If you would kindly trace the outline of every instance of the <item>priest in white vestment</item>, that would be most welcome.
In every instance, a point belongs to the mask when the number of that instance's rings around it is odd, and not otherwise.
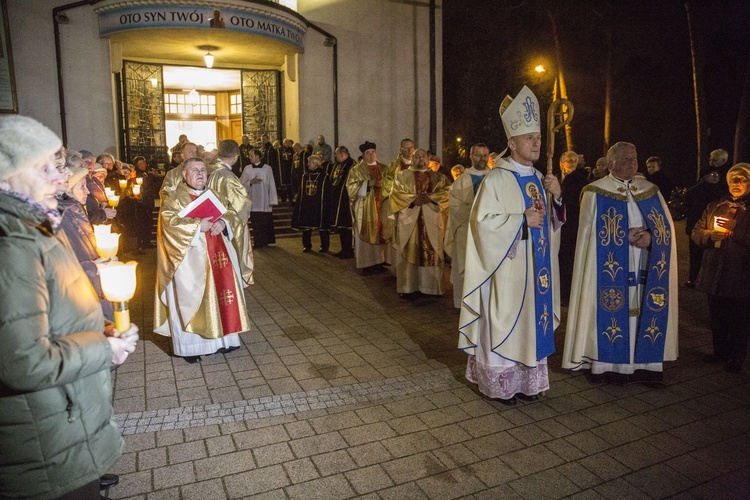
[[[241,346],[238,333],[249,331],[249,319],[247,315],[240,264],[236,251],[232,244],[233,232],[237,230],[231,219],[237,215],[229,211],[219,219],[180,217],[180,212],[195,199],[205,192],[208,174],[205,162],[193,157],[185,162],[181,182],[165,197],[159,216],[161,220],[157,251],[157,270],[155,312],[155,332],[172,338],[173,353],[192,363],[200,361],[201,356],[221,352],[228,352]]]
[[[445,251],[451,258],[451,281],[453,288],[454,307],[460,309],[461,305],[465,266],[466,244],[469,225],[469,217],[477,191],[486,174],[490,171],[488,167],[489,149],[485,144],[478,143],[471,147],[470,154],[472,166],[461,174],[450,187],[449,196],[449,215],[445,240]]]
[[[448,207],[448,181],[444,175],[429,168],[428,162],[429,154],[423,149],[418,149],[414,152],[412,165],[408,169],[398,171],[395,176],[390,196],[390,208],[392,213],[397,215],[398,252],[397,267],[397,293],[408,294],[419,292],[429,295],[442,295],[443,247],[445,231],[445,213]]]
[[[467,239],[464,286],[459,328],[459,347],[468,354],[466,376],[485,395],[507,405],[517,405],[517,399],[528,401],[538,400],[538,394],[550,388],[546,357],[554,352],[554,331],[559,323],[559,302],[557,252],[559,245],[559,230],[564,219],[560,182],[551,173],[544,177],[532,166],[539,158],[541,142],[538,101],[528,87],[524,87],[514,99],[506,97],[500,109],[511,155],[508,159],[498,159],[479,187],[470,216],[470,225]]]
[[[272,207],[278,205],[278,196],[272,169],[269,165],[263,164],[261,151],[253,147],[248,153],[249,164],[245,168],[239,180],[245,188],[252,203],[250,214],[250,219],[252,230],[252,238],[253,248],[258,248],[275,243],[275,234]]]
[[[678,304],[677,259],[674,225],[668,208],[657,186],[637,174],[637,153],[634,144],[619,142],[610,148],[607,155],[609,175],[586,186],[582,192],[573,277],[562,367],[575,370],[585,369],[592,381],[608,381],[614,383],[642,382],[650,386],[662,384],[663,361],[676,360],[678,344]]]
[[[374,271],[381,271],[386,255],[387,240],[390,236],[383,222],[387,218],[388,208],[382,201],[382,182],[387,166],[377,161],[376,144],[366,141],[359,148],[363,155],[363,160],[351,168],[346,183],[346,188],[349,195],[352,210],[354,230],[356,267],[361,270]]]

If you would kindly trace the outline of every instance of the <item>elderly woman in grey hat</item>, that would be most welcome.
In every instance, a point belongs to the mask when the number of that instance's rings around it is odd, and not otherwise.
[[[114,321],[114,311],[112,303],[104,298],[100,278],[98,274],[97,263],[101,262],[96,249],[96,240],[93,227],[89,221],[84,208],[88,194],[87,182],[86,177],[89,171],[84,168],[74,168],[66,184],[68,196],[58,202],[62,212],[61,229],[65,234],[76,257],[97,293],[105,318],[110,321]]]
[[[137,326],[121,333],[110,327],[106,328],[99,302],[86,276],[70,250],[63,245],[56,235],[60,222],[55,184],[62,180],[54,162],[54,154],[63,144],[51,130],[31,118],[12,115],[0,117],[0,263],[0,335],[3,345],[0,355],[0,492],[2,498],[32,497],[37,498],[99,498],[99,479],[117,460],[122,453],[123,441],[113,415],[110,373],[111,366],[121,364],[136,347]]]
[[[750,163],[739,163],[730,168],[726,176],[729,193],[720,200],[709,203],[690,235],[695,244],[705,247],[699,273],[695,284],[697,289],[707,293],[713,341],[713,354],[703,357],[704,361],[711,363],[721,363],[727,372],[739,372],[744,362],[750,328],[750,309],[747,304],[750,299],[750,217],[748,203],[750,199]]]

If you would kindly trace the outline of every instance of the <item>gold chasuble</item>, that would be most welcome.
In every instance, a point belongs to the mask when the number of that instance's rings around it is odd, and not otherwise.
[[[390,163],[386,168],[383,174],[381,186],[381,195],[382,203],[386,204],[385,208],[386,216],[384,219],[384,238],[391,243],[396,244],[396,229],[393,218],[390,216],[394,213],[391,209],[390,204],[390,197],[393,187],[394,181],[399,172],[403,170],[407,170],[411,164],[404,163],[403,157],[400,153],[397,158]]]
[[[239,259],[240,267],[244,284],[243,287],[253,284],[253,258],[247,225],[251,209],[251,202],[244,187],[229,166],[218,160],[207,167],[209,175],[207,187],[213,191],[228,210],[222,218],[229,224],[232,234],[232,243]]]
[[[448,209],[449,197],[449,186],[445,176],[431,170],[420,170],[407,169],[399,171],[394,179],[390,199],[390,208],[393,213],[399,213],[399,228],[401,256],[408,262],[417,266],[430,267],[440,265],[443,259],[443,241],[445,232],[444,215]],[[432,202],[421,206],[411,206],[420,194],[426,194]]]
[[[167,195],[160,211],[160,231],[158,235],[156,293],[154,326],[157,333],[168,335],[177,330],[196,334],[206,339],[217,339],[227,335],[250,330],[242,282],[239,273],[240,266],[237,255],[228,238],[222,235],[215,236],[200,232],[200,219],[178,217],[179,212],[195,198],[196,192],[181,182],[175,190]],[[179,317],[179,325],[169,324],[173,322]],[[235,229],[229,226],[231,236]],[[177,308],[171,314],[169,308]]]
[[[384,164],[367,165],[362,161],[351,169],[347,181],[346,186],[350,199],[354,221],[355,231],[363,242],[373,245],[384,244],[386,239],[384,234],[382,221],[387,219],[387,207],[381,203],[382,189],[375,186],[375,181],[382,181],[382,175],[386,168]],[[371,186],[369,181],[373,181]]]

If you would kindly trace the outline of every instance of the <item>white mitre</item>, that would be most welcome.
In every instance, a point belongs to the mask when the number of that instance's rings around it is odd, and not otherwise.
[[[530,133],[540,133],[539,105],[537,97],[534,94],[526,85],[520,91],[514,99],[507,95],[500,106],[499,111],[504,129],[508,139],[512,137],[518,136]]]

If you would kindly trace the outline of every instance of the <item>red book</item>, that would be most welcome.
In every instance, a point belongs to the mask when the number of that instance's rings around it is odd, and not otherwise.
[[[184,218],[188,217],[201,219],[208,218],[213,222],[217,220],[227,211],[226,207],[222,204],[212,191],[207,189],[199,196],[179,212],[178,216]]]

